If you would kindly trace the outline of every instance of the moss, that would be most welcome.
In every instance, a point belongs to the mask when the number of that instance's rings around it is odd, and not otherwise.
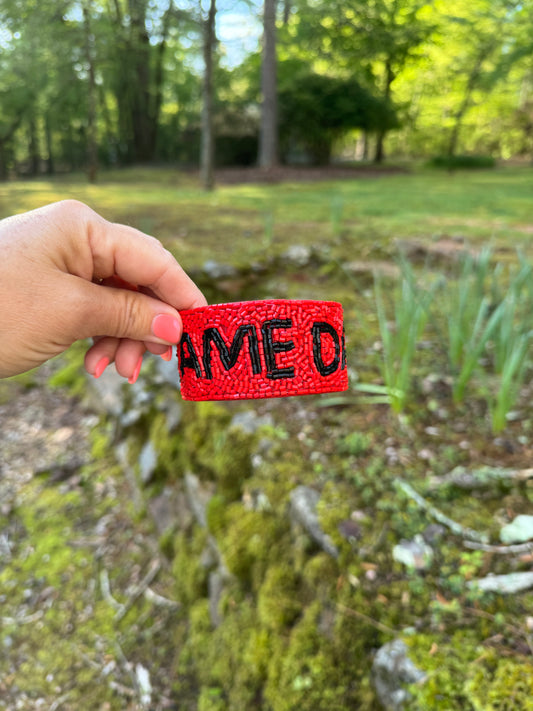
[[[292,566],[286,564],[270,565],[266,573],[265,579],[259,590],[257,601],[258,616],[261,625],[270,630],[280,632],[285,628],[293,623],[302,611],[302,604],[299,598],[299,581]]]
[[[193,471],[199,476],[216,481],[219,493],[231,501],[238,499],[241,495],[244,481],[252,475],[251,454],[257,436],[248,434],[239,428],[231,427],[231,416],[227,409],[217,403],[201,402],[195,404],[197,408],[189,413],[184,430],[180,435],[179,440],[185,442],[186,446],[179,454],[179,459],[183,468]]]
[[[205,687],[200,690],[198,701],[197,711],[227,711],[228,707],[223,695],[222,690],[218,687]]]
[[[328,600],[331,599],[335,592],[335,588],[339,575],[339,568],[337,563],[334,558],[328,554],[321,552],[308,559],[302,571],[302,578],[303,588],[308,599]]]
[[[302,618],[293,629],[288,641],[271,660],[267,681],[264,691],[267,706],[275,711],[316,711],[316,709],[327,709],[333,711],[343,711],[348,708],[358,708],[357,686],[354,682],[354,671],[353,664],[355,657],[351,657],[349,666],[343,661],[333,641],[320,632],[320,622],[323,609],[319,603],[313,603],[306,610]]]
[[[519,657],[512,659],[500,657],[495,650],[489,650],[483,657],[470,664],[465,685],[465,691],[475,711],[512,711],[517,708],[526,711],[533,711],[533,663],[528,659]]]
[[[200,697],[205,705],[216,699],[217,705],[226,700],[228,709],[260,708],[256,703],[260,695],[265,673],[272,654],[269,635],[260,629],[254,608],[250,601],[241,599],[239,603],[227,608],[225,617],[218,628],[213,629],[209,619],[209,604],[207,600],[198,601],[191,607],[189,632],[181,658],[181,663],[193,667],[200,690]],[[217,693],[213,695],[213,689],[218,689]]]
[[[417,667],[427,674],[426,682],[409,687],[412,698],[407,707],[410,711],[422,711],[429,708],[436,711],[447,711],[451,709],[461,709],[465,711],[475,711],[465,689],[466,671],[482,653],[475,633],[461,630],[446,638],[438,635],[418,634],[404,638],[409,650],[409,656]]]
[[[222,520],[216,518],[214,506],[210,510],[210,521],[216,520],[217,529],[212,531],[216,538],[222,555],[229,571],[243,583],[257,589],[271,563],[282,557],[288,543],[287,539],[288,529],[287,522],[268,512],[251,511],[245,510],[242,504],[236,502],[226,507]]]
[[[53,365],[58,367],[48,380],[49,386],[53,388],[66,388],[71,395],[82,397],[86,395],[87,389],[87,375],[84,369],[83,361],[86,349],[86,343],[77,341],[62,355],[55,360]]]
[[[114,620],[115,610],[97,594],[88,582],[98,575],[94,568],[93,549],[83,543],[83,532],[90,516],[92,523],[110,510],[117,503],[113,499],[94,502],[90,489],[66,491],[33,480],[20,491],[19,507],[14,515],[17,519],[17,534],[11,561],[0,573],[0,594],[5,595],[2,641],[9,642],[10,653],[0,660],[0,676],[6,681],[8,690],[12,679],[21,698],[57,697],[58,689],[68,689],[70,693],[64,708],[107,708],[111,711],[119,711],[123,705],[107,683],[102,684],[100,654],[113,658],[115,651],[112,641],[119,635],[121,624],[130,633],[131,615],[119,623]],[[114,596],[119,599],[116,570],[109,570]],[[136,617],[146,611],[141,600],[131,610]],[[128,636],[122,638],[123,649],[130,654]],[[28,623],[17,619],[17,615],[28,616]],[[112,672],[107,681],[114,680]],[[16,677],[10,674],[16,668]]]
[[[157,463],[154,475],[156,479],[174,480],[182,475],[183,471],[183,451],[185,446],[183,437],[181,433],[174,434],[168,431],[166,413],[161,412],[151,415],[150,421],[149,434],[149,439],[157,453]]]
[[[409,655],[416,665],[428,674],[425,683],[409,688],[412,698],[408,707],[411,711],[421,711],[428,708],[439,709],[461,708],[470,711],[510,711],[516,709],[531,711],[533,707],[533,664],[530,659],[516,655],[512,658],[502,657],[498,650],[482,648],[479,643],[479,635],[470,631],[458,631],[450,637],[434,635],[415,635],[405,640],[409,647]]]
[[[176,554],[173,560],[172,568],[177,598],[181,603],[189,605],[196,600],[203,597],[207,594],[207,587],[208,569],[201,563],[201,556],[207,545],[207,531],[195,525],[192,535],[181,531],[174,537],[173,544]]]

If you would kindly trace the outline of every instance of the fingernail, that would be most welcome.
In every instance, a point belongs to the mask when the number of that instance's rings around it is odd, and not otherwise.
[[[99,378],[102,374],[107,366],[109,365],[110,361],[111,360],[107,357],[102,357],[97,363],[94,372],[94,376],[95,378]]]
[[[160,314],[155,316],[152,322],[152,333],[157,337],[165,341],[172,343],[178,343],[181,337],[181,325],[177,318],[168,314]]]
[[[141,355],[138,361],[134,371],[132,375],[128,380],[129,385],[134,385],[138,378],[141,368],[143,359]]]
[[[173,351],[172,350],[172,346],[169,346],[167,350],[162,354],[161,353],[161,358],[165,361],[170,361],[172,358]]]

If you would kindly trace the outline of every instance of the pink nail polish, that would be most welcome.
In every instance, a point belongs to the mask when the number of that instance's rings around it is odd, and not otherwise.
[[[94,372],[94,376],[95,378],[99,378],[102,374],[107,366],[109,365],[110,361],[111,360],[107,357],[102,357],[97,363]]]
[[[177,318],[168,314],[160,314],[155,316],[152,322],[152,333],[158,338],[171,343],[178,343],[181,337],[181,325]]]
[[[128,380],[129,385],[134,385],[138,378],[141,368],[143,359],[141,355],[138,361],[134,371],[132,375]]]
[[[170,345],[167,350],[162,354],[161,353],[161,358],[165,361],[169,362],[172,358],[172,352],[173,354],[172,348]]]

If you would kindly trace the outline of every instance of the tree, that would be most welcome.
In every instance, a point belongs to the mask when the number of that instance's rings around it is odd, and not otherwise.
[[[263,44],[261,78],[262,101],[259,152],[259,164],[261,168],[271,169],[278,164],[278,116],[277,83],[276,32],[276,16],[277,0],[264,0],[263,17]]]
[[[114,0],[108,3],[108,19],[111,24],[112,32],[108,39],[108,48],[112,61],[111,69],[106,77],[113,88],[117,103],[122,158],[127,161],[147,162],[154,158],[164,82],[164,67],[163,62],[171,20],[174,15],[174,0],[168,0],[165,11],[159,20],[148,15],[149,8],[148,0]],[[147,26],[152,28],[151,34]]]
[[[361,128],[367,131],[376,130],[387,130],[397,125],[397,120],[391,106],[381,98],[376,97],[354,80],[335,77],[310,72],[307,65],[292,61],[282,66],[283,72],[279,94],[280,114],[280,134],[285,158],[292,152],[299,152],[316,164],[324,165],[330,162],[332,149],[336,140],[350,130]]]
[[[87,124],[87,149],[88,176],[89,182],[94,183],[96,180],[98,165],[96,123],[96,89],[94,55],[94,39],[91,28],[91,0],[84,0],[82,8],[85,39],[85,52],[88,71],[88,101]]]
[[[200,163],[202,184],[207,191],[214,188],[214,127],[213,104],[213,79],[214,57],[216,42],[215,22],[216,18],[216,0],[210,0],[207,14],[203,21],[203,48],[204,68],[202,114],[202,130]]]
[[[394,104],[393,84],[404,69],[411,56],[418,52],[432,30],[432,24],[424,16],[423,12],[428,0],[312,0],[299,0],[299,42],[313,49],[317,58],[326,63],[336,65],[338,73],[351,77],[368,88],[374,94],[377,90],[386,104]],[[381,162],[384,157],[384,140],[390,128],[384,126],[376,132],[375,162]]]

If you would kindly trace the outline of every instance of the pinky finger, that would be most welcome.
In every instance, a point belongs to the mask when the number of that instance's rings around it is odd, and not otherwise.
[[[145,347],[143,342],[125,338],[120,340],[115,356],[115,366],[118,373],[122,376],[127,378],[130,384],[134,384],[138,378],[142,364]]]
[[[85,354],[84,365],[87,372],[97,378],[101,376],[107,366],[114,361],[120,343],[119,339],[112,337],[98,338]]]

